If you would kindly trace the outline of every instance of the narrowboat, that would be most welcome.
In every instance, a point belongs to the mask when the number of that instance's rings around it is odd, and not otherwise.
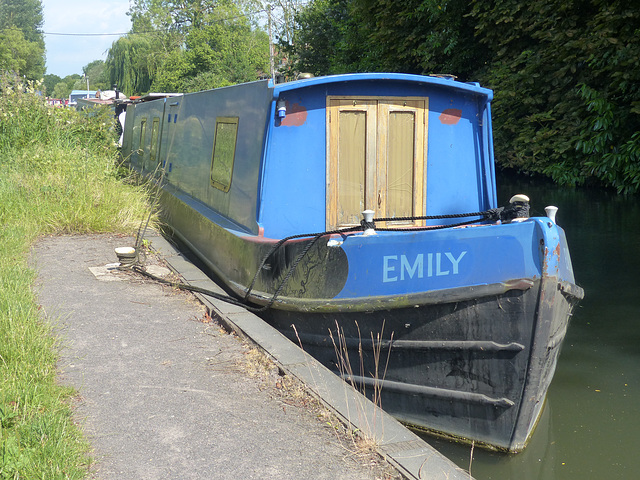
[[[514,196],[514,204],[503,209],[497,205],[491,122],[492,91],[475,84],[434,76],[371,73],[319,77],[278,84],[267,80],[127,105],[122,153],[130,167],[157,185],[164,219],[179,239],[195,252],[230,293],[335,372],[376,398],[384,409],[406,424],[436,434],[512,452],[522,451],[533,432],[551,382],[573,308],[584,292],[575,282],[565,232],[556,224],[554,214],[528,218],[526,196]]]

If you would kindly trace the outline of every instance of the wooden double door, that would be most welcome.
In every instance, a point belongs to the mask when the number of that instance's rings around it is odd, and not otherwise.
[[[413,98],[328,97],[327,102],[327,140],[327,229],[346,227],[359,224],[364,210],[373,210],[376,218],[424,216],[425,174],[427,138],[428,98]],[[387,226],[398,225],[423,225],[421,221],[398,220],[389,222]]]

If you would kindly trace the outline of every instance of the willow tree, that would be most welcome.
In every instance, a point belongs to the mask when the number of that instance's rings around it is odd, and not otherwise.
[[[131,34],[120,38],[114,42],[108,52],[105,62],[110,83],[117,85],[119,89],[129,95],[145,93],[149,91],[157,65],[155,44],[147,36]]]

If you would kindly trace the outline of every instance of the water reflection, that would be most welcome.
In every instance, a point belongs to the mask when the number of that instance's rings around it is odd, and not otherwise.
[[[456,445],[440,440],[434,441],[429,439],[430,443],[460,466],[468,470],[471,462],[471,473],[476,480],[485,479],[513,479],[524,480],[555,479],[554,473],[557,442],[553,438],[552,418],[551,409],[547,403],[540,420],[535,435],[525,451],[517,455],[509,455],[497,452],[490,452],[477,449],[473,450],[473,459],[471,459],[471,447]]]
[[[541,420],[527,449],[519,455],[505,455],[475,449],[471,472],[477,480],[577,480],[606,478],[612,480],[637,478],[640,471],[640,459],[636,442],[640,437],[640,297],[638,277],[640,269],[640,204],[637,197],[623,197],[610,192],[568,189],[527,178],[509,178],[501,176],[499,180],[499,205],[505,205],[514,193],[526,193],[531,199],[532,215],[544,215],[544,207],[552,204],[560,208],[556,220],[566,231],[577,283],[585,289],[585,298],[575,311]],[[465,469],[469,467],[470,447],[429,439],[431,443]]]

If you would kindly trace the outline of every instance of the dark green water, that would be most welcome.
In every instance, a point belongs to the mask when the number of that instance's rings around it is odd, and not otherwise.
[[[513,193],[526,193],[531,199],[532,215],[542,216],[546,205],[558,206],[557,223],[565,229],[570,247],[576,282],[585,289],[585,298],[576,310],[571,322],[542,418],[527,449],[518,455],[507,455],[475,449],[470,471],[476,480],[585,480],[594,479],[621,480],[640,478],[640,197],[624,197],[608,192],[569,189],[532,181],[528,179],[499,178],[499,205],[505,205]],[[470,447],[429,439],[431,443],[460,466],[468,470],[470,459]]]

